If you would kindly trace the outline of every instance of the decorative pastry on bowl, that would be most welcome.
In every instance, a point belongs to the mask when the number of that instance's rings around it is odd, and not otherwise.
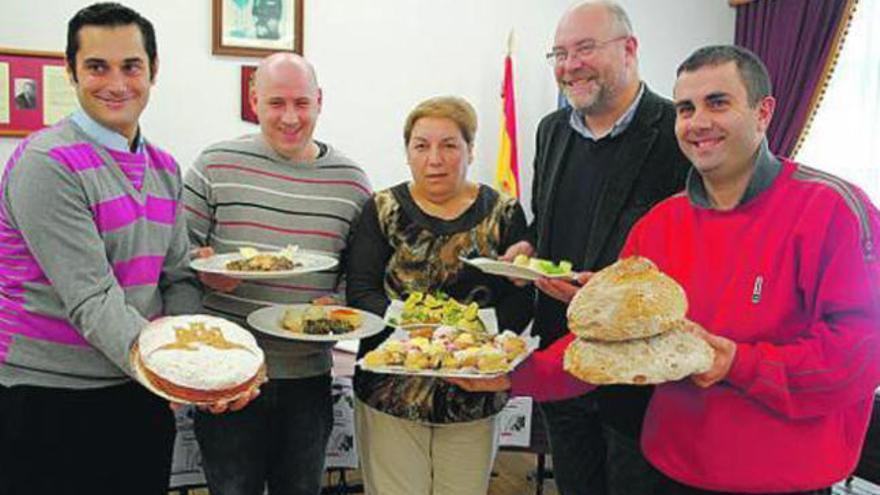
[[[147,326],[140,334],[132,350],[135,369],[140,371],[146,385],[175,400],[193,403],[210,403],[222,400],[231,400],[260,385],[265,380],[264,355],[251,333],[232,322],[208,315],[190,315],[164,318]]]

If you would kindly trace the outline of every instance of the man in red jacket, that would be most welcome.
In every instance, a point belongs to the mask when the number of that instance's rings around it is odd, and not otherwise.
[[[688,317],[717,353],[712,369],[690,380],[658,386],[645,419],[641,445],[649,461],[666,476],[663,493],[686,494],[725,492],[762,493],[830,493],[829,486],[851,474],[858,460],[880,374],[880,257],[874,240],[880,233],[880,215],[861,190],[834,176],[770,154],[765,136],[775,105],[765,67],[753,53],[734,46],[716,46],[699,49],[680,65],[673,95],[677,111],[676,134],[680,146],[694,166],[685,193],[662,202],[633,228],[621,257],[637,254],[648,257],[683,286],[689,297]]]
[[[875,389],[880,385],[880,255],[875,241],[880,235],[880,215],[861,190],[836,177],[770,154],[765,136],[775,105],[767,70],[753,53],[734,46],[715,46],[698,49],[679,68],[675,88],[676,134],[680,147],[694,166],[684,192],[660,203],[634,226],[620,256],[642,255],[649,258],[684,287],[689,299],[688,319],[717,353],[712,369],[689,380],[658,385],[650,402],[640,438],[645,456],[664,476],[659,490],[665,495],[736,493],[830,494],[830,486],[849,475],[856,466],[870,417]],[[580,395],[590,388],[561,372],[562,354],[573,336],[569,335],[535,356],[511,377],[515,394],[529,394],[548,400]],[[481,383],[480,389],[506,386],[503,379]]]

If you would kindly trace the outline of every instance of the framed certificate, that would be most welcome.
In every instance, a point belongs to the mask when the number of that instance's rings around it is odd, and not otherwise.
[[[74,111],[77,107],[76,93],[68,80],[63,53],[0,48],[0,136],[22,136],[51,125]]]
[[[258,125],[258,118],[250,102],[250,96],[254,83],[254,76],[258,66],[244,65],[241,68],[240,91],[241,97],[241,119]]]

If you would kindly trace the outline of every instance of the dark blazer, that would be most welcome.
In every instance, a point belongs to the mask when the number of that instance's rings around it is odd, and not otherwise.
[[[615,164],[601,192],[588,241],[583,250],[583,269],[596,271],[616,261],[631,228],[655,204],[683,189],[690,164],[679,148],[674,134],[675,110],[672,102],[646,89],[633,120],[618,138]],[[569,124],[571,109],[562,109],[544,117],[538,127],[532,198],[533,220],[527,237],[536,248],[539,257],[547,257],[549,250],[551,215],[563,215],[576,220],[579,212],[566,210],[552,211],[554,204],[567,204],[553,200],[558,184],[561,170],[568,159],[570,147],[577,143],[576,133]],[[642,421],[653,387],[606,386],[593,393],[599,402],[599,414],[603,423],[632,438],[639,438]],[[542,337],[542,346],[547,345],[565,333],[565,328],[536,329]]]
[[[594,271],[602,268],[616,261],[631,228],[656,203],[682,190],[690,164],[679,149],[674,133],[675,111],[673,103],[646,88],[633,120],[621,136],[617,153],[617,166],[610,174],[598,201],[596,214],[582,260],[584,269]],[[565,215],[577,219],[577,211],[551,211],[555,191],[570,148],[575,142],[576,133],[569,124],[571,110],[566,107],[544,117],[538,127],[532,191],[532,209],[535,217],[529,228],[529,239],[541,258],[549,252],[550,215]]]

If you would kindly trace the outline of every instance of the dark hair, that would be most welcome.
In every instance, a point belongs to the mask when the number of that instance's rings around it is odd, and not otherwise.
[[[82,27],[89,25],[112,27],[118,27],[134,24],[141,30],[145,50],[148,56],[150,69],[150,79],[154,78],[156,65],[157,47],[155,32],[152,24],[137,12],[116,2],[104,2],[93,4],[78,11],[70,20],[68,24],[66,54],[66,60],[74,81],[77,81],[76,70],[76,54],[80,47],[79,32]]]
[[[714,45],[700,48],[695,51],[683,62],[678,67],[676,75],[680,76],[682,72],[693,72],[705,66],[716,66],[731,62],[735,62],[738,72],[747,92],[749,104],[753,107],[766,97],[772,95],[772,84],[766,67],[756,54],[745,48],[732,45]]]

